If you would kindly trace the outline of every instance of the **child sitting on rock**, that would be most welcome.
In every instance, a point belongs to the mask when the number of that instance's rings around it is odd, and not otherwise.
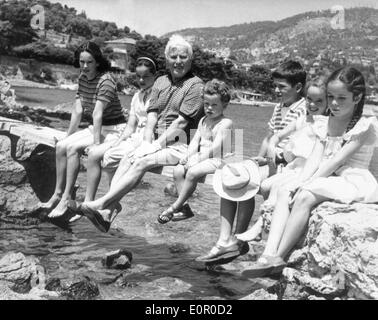
[[[228,138],[231,138],[232,120],[225,117],[223,113],[231,98],[231,94],[229,89],[225,83],[216,79],[214,79],[206,83],[203,95],[205,116],[200,121],[196,132],[189,146],[187,156],[181,159],[179,163],[174,169],[174,180],[179,194],[178,198],[171,206],[158,216],[158,221],[163,224],[171,221],[179,221],[190,218],[193,214],[189,206],[186,202],[195,190],[199,180],[208,174],[214,173],[222,164],[222,158],[223,148]]]
[[[272,214],[277,196],[278,188],[284,184],[292,180],[301,170],[312,151],[315,141],[315,136],[312,130],[312,126],[314,122],[327,121],[326,115],[328,112],[327,105],[325,79],[319,78],[307,83],[305,92],[306,98],[306,114],[300,117],[295,121],[292,122],[285,128],[273,135],[269,144],[267,153],[273,157],[278,143],[290,135],[290,139],[283,149],[283,155],[285,160],[288,164],[282,168],[280,172],[264,180],[261,184],[260,189],[260,193],[269,197],[260,207],[261,216],[251,228],[242,234],[237,234],[236,238],[243,241],[251,241],[260,237],[263,227],[267,233],[268,231]]]
[[[378,201],[378,184],[375,178],[368,169],[378,139],[378,122],[375,116],[367,116],[363,115],[364,102],[366,93],[366,87],[364,78],[360,71],[352,67],[344,67],[333,72],[327,81],[327,101],[330,111],[330,115],[325,122],[315,122],[313,128],[316,138],[315,144],[312,151],[299,175],[294,179],[280,188],[275,206],[269,235],[263,255],[255,263],[251,264],[242,274],[250,277],[265,276],[281,272],[285,265],[289,253],[304,234],[313,208],[324,201],[332,200],[344,203],[359,202],[372,203]]]

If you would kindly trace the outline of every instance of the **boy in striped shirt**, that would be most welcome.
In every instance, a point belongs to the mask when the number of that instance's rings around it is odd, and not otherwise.
[[[290,123],[306,113],[305,99],[303,97],[303,92],[306,82],[306,73],[300,63],[296,61],[289,60],[281,64],[272,74],[276,94],[279,96],[281,101],[275,107],[271,118],[268,124],[268,133],[263,140],[258,155],[253,158],[261,166],[267,165],[272,160],[275,164],[285,162],[282,155],[284,146],[288,142],[288,138],[282,140],[277,146],[275,159],[268,159],[267,154],[270,138],[276,133],[284,128]],[[272,174],[269,171],[267,175]],[[267,177],[261,177],[262,179]]]

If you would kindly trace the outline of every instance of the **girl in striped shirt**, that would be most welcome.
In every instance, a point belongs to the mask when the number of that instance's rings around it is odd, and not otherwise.
[[[45,203],[40,203],[40,208],[48,210],[52,210],[47,217],[52,218],[62,217],[68,210],[71,202],[74,185],[79,171],[80,157],[86,148],[90,153],[91,148],[99,145],[105,142],[116,140],[122,132],[125,126],[125,120],[117,93],[115,81],[107,71],[110,69],[110,62],[104,58],[100,49],[95,43],[89,41],[78,48],[75,53],[75,67],[80,67],[79,86],[74,107],[72,112],[70,124],[65,138],[57,142],[56,149],[56,184],[54,193],[50,199]],[[84,115],[90,123],[89,127],[83,130],[78,130],[81,121]]]

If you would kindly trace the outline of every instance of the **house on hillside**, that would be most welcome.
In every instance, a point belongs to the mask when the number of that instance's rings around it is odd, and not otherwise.
[[[86,41],[86,38],[81,36],[77,36],[75,37],[69,34],[64,33],[60,33],[53,30],[37,30],[36,32],[40,39],[44,39],[50,41],[55,47],[66,48],[68,44],[75,45],[79,45],[82,43]]]
[[[129,64],[129,53],[135,46],[137,40],[130,38],[123,38],[119,39],[107,41],[104,43],[109,47],[113,49],[114,55],[113,59],[111,59],[111,64],[113,71],[121,73],[121,72],[125,72],[129,70],[128,68]]]

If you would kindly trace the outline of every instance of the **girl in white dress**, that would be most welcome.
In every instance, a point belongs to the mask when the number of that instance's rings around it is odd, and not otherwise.
[[[378,202],[378,183],[368,169],[378,137],[378,122],[375,116],[362,116],[366,90],[364,78],[360,71],[351,67],[344,67],[333,72],[327,82],[327,99],[331,114],[326,123],[315,123],[313,127],[316,137],[316,141],[312,152],[298,178],[283,187],[279,192],[270,232],[264,252],[257,262],[251,265],[243,274],[250,277],[267,275],[280,272],[286,264],[284,260],[290,251],[302,236],[307,226],[311,211],[319,203],[329,200],[333,200],[344,203],[349,203],[354,201],[363,202]],[[294,201],[289,200],[294,195]]]
[[[311,153],[316,140],[311,126],[316,122],[323,122],[327,121],[328,108],[327,110],[326,88],[325,79],[319,77],[318,79],[308,82],[306,86],[306,114],[291,123],[285,128],[274,135],[270,140],[268,150],[268,156],[273,160],[277,144],[283,139],[290,136],[290,138],[283,151],[284,159],[288,164],[280,170],[274,175],[262,181],[259,192],[263,195],[266,200],[260,207],[261,216],[251,228],[242,234],[235,234],[236,238],[242,241],[252,241],[261,238],[261,233],[263,229],[268,233],[272,214],[277,198],[278,189],[284,184],[290,182],[294,177],[300,173],[307,159]]]

